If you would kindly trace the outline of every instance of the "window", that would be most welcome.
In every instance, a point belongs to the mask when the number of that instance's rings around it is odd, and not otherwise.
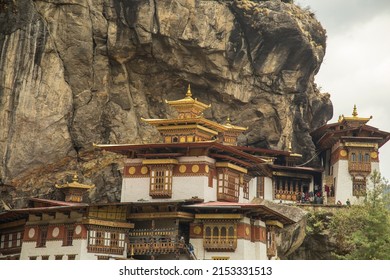
[[[88,252],[118,254],[122,254],[125,246],[125,234],[120,232],[108,230],[98,229],[96,230],[90,230],[89,233],[88,248]]]
[[[68,258],[66,259],[71,260],[75,260],[76,259],[76,255],[74,254],[68,255]]]
[[[267,236],[267,255],[268,257],[272,257],[276,256],[276,244],[275,240],[276,236],[273,227],[268,227]]]
[[[357,197],[361,196],[365,196],[366,194],[366,179],[364,178],[358,178],[354,177],[353,180],[353,196],[357,196]]]
[[[29,260],[37,260],[37,256],[29,256]]]
[[[74,232],[74,228],[65,228],[65,232],[63,242],[63,246],[72,246],[73,244],[73,238]]]
[[[4,249],[21,247],[22,233],[21,231],[16,231],[18,232],[3,233],[0,238],[0,249]]]
[[[49,260],[49,255],[44,255],[40,258],[43,260]]]
[[[239,196],[240,179],[238,174],[233,172],[226,168],[219,170],[218,179],[218,196],[217,198],[218,200],[234,202],[238,202]]]
[[[208,251],[235,251],[237,244],[236,224],[222,224],[216,223],[218,224],[206,224],[204,232],[203,243],[204,248]]]
[[[255,195],[259,198],[264,198],[264,177],[257,177],[257,195]]]
[[[249,182],[244,182],[243,185],[243,198],[245,199],[249,199]]]
[[[172,195],[172,171],[173,167],[171,166],[160,166],[162,167],[157,167],[151,168],[151,173],[150,171],[151,176],[150,181],[150,190],[149,195],[153,197],[154,198],[170,198]]]
[[[361,149],[363,150],[353,150],[353,151],[350,158],[348,168],[349,168],[349,172],[355,173],[363,173],[367,175],[371,172],[371,159],[370,154],[367,150]]]
[[[62,260],[63,259],[63,255],[55,255],[55,260]]]
[[[37,247],[44,247],[46,246],[47,234],[47,227],[43,227],[39,228],[39,230],[37,243]]]

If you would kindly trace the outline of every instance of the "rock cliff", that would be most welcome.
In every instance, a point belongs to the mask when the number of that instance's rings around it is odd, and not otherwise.
[[[233,123],[250,128],[240,139],[241,144],[281,149],[285,149],[291,140],[294,151],[302,153],[307,160],[315,153],[309,132],[326,122],[332,115],[332,106],[328,94],[320,93],[314,82],[314,77],[319,69],[325,53],[326,32],[311,12],[280,0],[260,1],[238,0],[230,1],[166,0],[0,0],[0,149],[2,192],[8,194],[15,188],[14,194],[24,189],[27,193],[33,190],[38,194],[51,193],[51,187],[64,171],[76,170],[99,187],[103,187],[103,182],[116,182],[117,177],[112,174],[116,163],[101,164],[97,162],[98,153],[90,153],[93,143],[146,143],[158,140],[158,133],[154,128],[140,122],[140,118],[164,118],[173,114],[163,101],[183,97],[187,84],[191,84],[193,95],[204,102],[212,104],[212,108],[205,113],[207,117],[223,123],[229,115]],[[88,172],[94,168],[108,172]],[[113,195],[106,200],[116,200]]]

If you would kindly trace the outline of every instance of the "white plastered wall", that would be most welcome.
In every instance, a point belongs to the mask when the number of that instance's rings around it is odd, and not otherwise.
[[[63,240],[47,241],[45,247],[36,247],[36,242],[23,242],[22,247],[20,258],[22,260],[28,260],[29,257],[36,256],[38,260],[42,259],[42,255],[43,256],[49,255],[49,260],[54,260],[56,255],[64,255],[63,258],[65,260],[67,259],[67,255],[76,255],[76,260],[81,259],[81,253],[83,246],[83,240],[77,239],[79,240],[73,240],[73,246],[62,246]]]
[[[203,239],[199,238],[195,239],[191,239],[190,242],[194,247],[194,252],[198,260],[209,260],[213,257],[229,257],[230,260],[267,260],[266,251],[266,244],[261,242],[251,242],[250,240],[238,239],[237,242],[237,249],[233,252],[210,252],[206,251],[203,247]]]
[[[202,176],[192,176],[184,177],[176,176],[172,178],[172,197],[164,199],[153,199],[149,194],[150,178],[123,178],[121,197],[121,202],[135,202],[139,200],[160,201],[178,200],[185,199],[189,199],[193,197],[197,197],[206,200],[204,201],[216,200],[216,187],[211,188],[208,185],[208,176],[200,175]],[[214,185],[216,186],[216,181]]]
[[[348,198],[352,204],[356,204],[361,203],[364,199],[364,197],[356,198],[358,197],[353,196],[353,185],[352,178],[348,170],[348,160],[338,160],[333,166],[333,175],[335,179],[336,184],[335,189],[335,202],[339,201],[343,204],[345,204]],[[379,171],[379,162],[371,162],[371,174],[367,178],[367,190],[373,189],[373,185],[370,179],[371,176],[375,170]]]

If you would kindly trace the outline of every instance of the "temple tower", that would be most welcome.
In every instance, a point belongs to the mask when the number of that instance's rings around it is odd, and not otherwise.
[[[328,204],[339,203],[345,204],[348,200],[352,203],[357,203],[365,197],[367,191],[370,187],[370,177],[375,170],[379,172],[379,148],[385,144],[389,139],[390,133],[382,131],[367,124],[372,117],[359,117],[356,106],[356,104],[353,109],[352,116],[346,117],[344,115],[340,116],[337,123],[329,124],[323,126],[312,132],[312,136],[313,140],[320,152],[320,157],[324,168],[323,177],[323,189],[327,197]]]

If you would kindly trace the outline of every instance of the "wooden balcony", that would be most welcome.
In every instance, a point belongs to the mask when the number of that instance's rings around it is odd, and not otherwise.
[[[128,250],[131,255],[141,255],[164,254],[168,254],[175,253],[176,251],[184,248],[184,243],[177,242],[176,240],[167,239],[163,239],[149,240],[145,239],[143,240],[137,240],[130,243]]]
[[[235,237],[219,237],[207,238],[207,237],[203,240],[203,244],[204,248],[208,251],[225,251],[234,252],[237,247],[237,238]]]
[[[150,190],[149,195],[153,198],[171,198],[172,196],[172,190]]]
[[[349,172],[358,172],[371,173],[371,163],[353,162],[349,162],[348,169],[349,167]]]
[[[158,228],[156,229],[141,229],[131,230],[129,233],[129,241],[128,252],[132,255],[141,255],[164,254],[168,254],[177,252],[177,250],[183,249],[185,245],[184,242],[180,242],[179,239],[178,230],[174,228]]]
[[[89,245],[88,248],[87,247],[89,253],[100,253],[109,254],[122,255],[124,251],[124,248],[122,247],[113,247],[103,246]]]

